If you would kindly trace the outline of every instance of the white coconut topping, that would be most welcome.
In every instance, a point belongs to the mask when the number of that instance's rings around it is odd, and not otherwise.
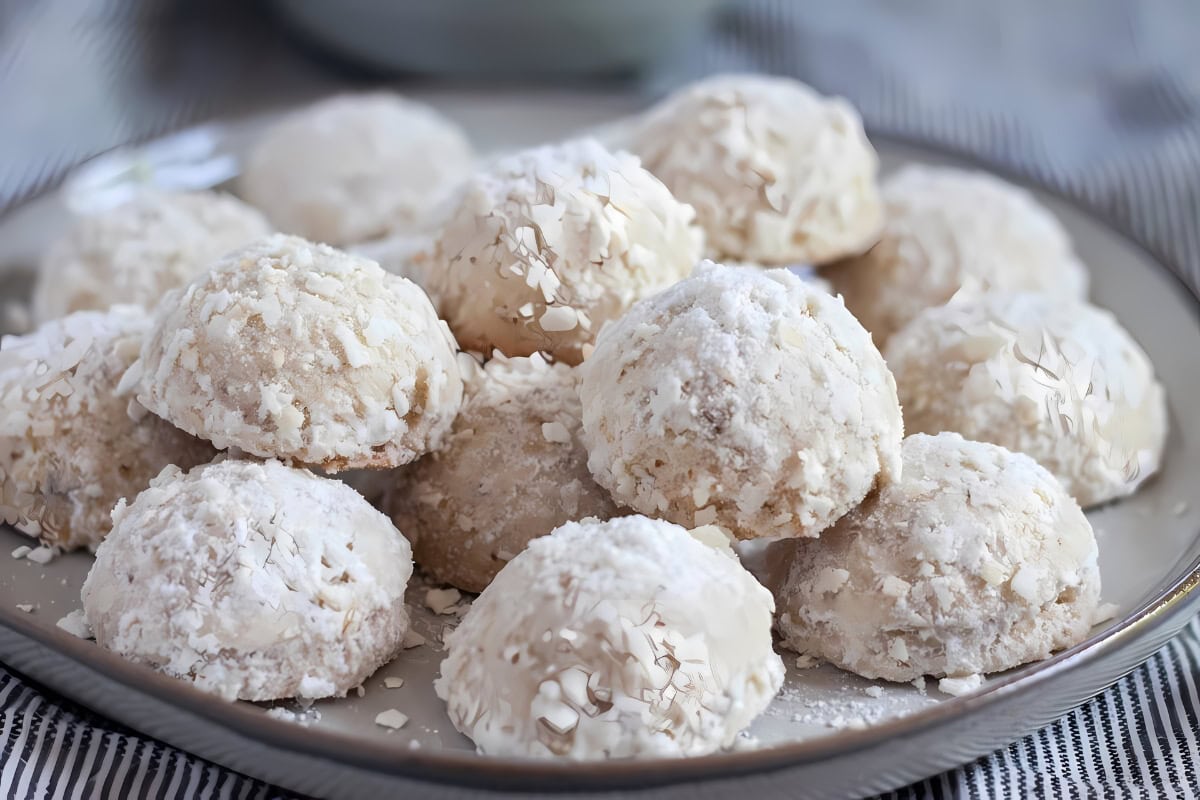
[[[692,277],[634,307],[625,317],[604,328],[589,359],[580,367],[584,438],[593,475],[622,505],[688,526],[715,522],[740,538],[815,535],[860,502],[878,481],[899,475],[902,422],[893,379],[869,336],[837,298],[809,286],[786,270],[731,269],[705,262]]]
[[[187,283],[225,253],[271,232],[271,226],[258,211],[230,196],[214,192],[166,193],[147,190],[119,207],[77,219],[68,233],[49,248],[42,261],[33,296],[33,312],[38,321],[46,321],[80,310],[102,310],[117,304],[130,304],[152,309],[166,291]]]
[[[957,431],[968,438],[996,443],[1031,456],[1055,475],[1067,490],[1085,507],[1130,494],[1159,467],[1167,429],[1166,398],[1147,355],[1109,312],[1069,298],[1030,293],[992,294],[925,311],[888,342],[887,359],[895,374],[907,426],[911,432]]]
[[[239,183],[240,192],[285,232],[334,245],[362,242],[396,231],[405,232],[425,229],[436,222],[437,199],[449,192],[470,173],[473,157],[469,141],[456,125],[431,108],[388,92],[330,97],[291,114],[267,130],[249,156]]]
[[[631,130],[626,146],[682,201],[693,205],[714,257],[779,265],[796,262],[818,264],[866,250],[876,239],[883,220],[876,180],[878,157],[865,136],[859,115],[845,100],[822,97],[805,85],[787,78],[746,75],[722,75],[689,85],[652,108]]]
[[[593,481],[587,467],[587,453],[578,438],[581,414],[577,371],[564,364],[551,365],[538,355],[509,359],[497,354],[468,385],[468,397],[443,448],[397,473],[396,485],[384,503],[397,525],[413,543],[416,561],[440,580],[472,592],[482,591],[496,573],[534,538],[546,534],[564,522],[585,517],[608,518],[620,513],[605,491]]]
[[[229,254],[196,281],[164,298],[127,383],[139,383],[138,399],[155,413],[220,447],[236,446],[249,453],[319,466],[329,470],[400,465],[438,446],[459,408],[462,388],[453,339],[423,292],[409,281],[386,273],[376,263],[295,237],[276,235]]]
[[[361,243],[346,249],[350,253],[375,261],[388,272],[410,280],[428,292],[431,288],[424,271],[430,261],[419,257],[431,248],[432,233],[400,233],[379,239]],[[436,306],[437,300],[430,295]]]
[[[375,720],[376,725],[394,730],[402,728],[408,723],[409,717],[395,708],[388,709],[376,715]]]
[[[1089,280],[1086,268],[1075,256],[1068,235],[1051,212],[1040,205],[1027,191],[989,175],[952,169],[908,166],[883,183],[886,221],[880,242],[863,256],[839,263],[823,272],[881,348],[888,338],[925,308],[942,305],[956,295],[976,295],[986,291],[1041,291],[1059,298],[1084,299]]]
[[[794,540],[771,545],[769,582],[778,601],[778,627],[788,647],[831,662],[867,678],[907,682],[924,675],[958,678],[999,671],[1044,658],[1087,637],[1099,601],[1100,583],[1095,535],[1082,511],[1047,471],[1028,457],[991,444],[968,441],[955,433],[917,434],[905,439],[903,478],[884,486],[814,542]],[[844,579],[829,581],[832,572],[844,573]],[[971,689],[970,681],[946,686]]]
[[[111,507],[122,497],[133,498],[164,467],[172,463],[186,468],[210,460],[216,453],[211,446],[149,414],[131,398],[115,392],[122,375],[133,362],[149,324],[143,309],[120,305],[108,310],[79,312],[45,324],[32,334],[0,340],[0,510],[3,520],[57,548],[94,547],[109,532]]]
[[[593,140],[582,140],[529,150],[500,159],[468,181],[457,208],[429,253],[414,260],[444,316],[465,348],[487,353],[496,348],[513,357],[545,351],[568,363],[579,363],[583,347],[603,324],[620,316],[634,302],[685,277],[700,257],[702,233],[692,223],[693,213],[627,153],[610,153]]]
[[[722,535],[709,531],[696,536],[673,524],[636,516],[568,524],[533,542],[498,574],[447,640],[448,652],[435,687],[456,727],[471,738],[482,752],[493,755],[583,760],[642,756],[695,756],[731,746],[738,735],[769,703],[782,684],[784,671],[770,639],[771,596],[739,564]]]
[[[132,504],[120,503],[113,512],[114,530],[101,546],[82,591],[83,608],[99,644],[131,660],[147,664],[227,699],[266,700],[297,696],[312,698],[343,695],[400,652],[409,619],[402,598],[413,567],[408,543],[389,521],[346,485],[271,461],[264,463],[228,460],[184,472],[168,467]]]

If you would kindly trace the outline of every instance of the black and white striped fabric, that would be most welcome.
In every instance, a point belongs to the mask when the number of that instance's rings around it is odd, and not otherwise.
[[[759,70],[797,76],[825,92],[848,96],[862,111],[870,128],[961,150],[1073,197],[1134,237],[1194,287],[1200,286],[1200,62],[1194,41],[1200,29],[1200,4],[1184,0],[1143,3],[1095,0],[1085,5],[1024,0],[988,4],[938,0],[863,0],[841,3],[746,0],[725,12],[709,47],[658,80],[664,85],[716,70]],[[1037,734],[967,766],[890,795],[895,798],[1112,797],[1200,797],[1200,621],[1193,621],[1184,633],[1117,685]],[[0,798],[287,798],[291,795],[221,769],[106,721],[0,668]],[[235,103],[212,85],[184,110],[134,123],[125,118],[113,136],[135,138]],[[0,168],[0,206],[54,176],[49,173],[9,180]],[[36,15],[71,0],[48,0],[43,4],[17,4],[18,14]],[[74,155],[64,154],[51,164],[69,164]],[[0,48],[0,79],[7,66]]]

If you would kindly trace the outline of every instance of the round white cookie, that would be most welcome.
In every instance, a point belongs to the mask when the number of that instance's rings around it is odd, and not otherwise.
[[[529,150],[499,159],[468,181],[458,206],[432,248],[410,266],[424,275],[429,293],[438,299],[440,311],[465,349],[487,353],[495,349],[514,357],[545,350],[561,362],[578,363],[600,327],[622,315],[633,303],[686,277],[700,257],[702,233],[692,224],[693,210],[673,198],[665,186],[627,153],[610,153],[593,140],[581,140]]]
[[[379,237],[391,232],[420,230],[435,222],[438,201],[470,173],[474,159],[470,144],[459,127],[429,106],[386,92],[331,97],[292,113],[268,129],[251,152],[239,182],[239,191],[248,201],[262,209],[280,230],[332,245],[345,245]]]
[[[295,237],[276,235],[229,254],[198,279],[163,299],[136,364],[125,380],[139,383],[138,399],[151,411],[222,448],[234,446],[253,455],[318,466],[330,471],[350,468],[399,466],[438,446],[458,411],[462,390],[454,340],[422,290],[407,280],[385,273],[376,263]]]
[[[435,687],[456,727],[488,755],[582,760],[703,755],[731,745],[738,733],[766,708],[784,680],[783,664],[771,647],[772,596],[739,564],[722,533],[711,527],[690,532],[670,523],[635,516],[568,523],[534,541],[496,576],[446,642],[448,652]]]
[[[773,543],[767,555],[778,606],[778,627],[788,647],[872,679],[909,681],[924,675],[960,677],[1000,671],[1042,658],[1084,640],[1095,619],[1100,592],[1097,544],[1091,527],[1079,506],[1046,470],[1024,455],[947,432],[936,436],[917,434],[905,439],[903,478],[884,486],[817,540]]]
[[[412,542],[416,562],[439,580],[471,592],[481,592],[508,561],[523,550],[530,540],[546,534],[563,523],[586,517],[606,519],[621,513],[605,491],[594,482],[587,468],[587,453],[579,440],[580,408],[577,371],[564,364],[549,364],[537,354],[511,359],[498,355],[487,363],[477,378],[468,383],[468,396],[442,448],[397,473],[396,484],[384,501],[396,524]]]
[[[632,125],[626,146],[642,159],[644,166],[663,181],[678,199],[693,206],[714,257],[779,265],[796,262],[818,264],[866,250],[877,238],[883,219],[876,179],[878,160],[856,111],[844,100],[822,97],[804,84],[787,78],[750,75],[722,75],[693,83],[665,99]]]
[[[580,368],[584,439],[593,476],[622,505],[687,526],[715,523],[741,539],[815,535],[859,503],[877,482],[898,476],[903,426],[893,378],[868,334],[837,299],[784,270],[733,269],[706,262],[690,278],[643,302],[601,332],[593,353]]]
[[[210,445],[153,416],[129,397],[116,392],[121,377],[134,360],[149,324],[144,310],[132,306],[115,306],[107,311],[80,311],[46,323],[30,334],[0,340],[0,511],[3,521],[60,549],[94,548],[107,534],[111,526],[110,512],[119,499],[135,497],[166,465],[175,464],[186,469],[209,460],[217,453]]]
[[[187,283],[223,254],[271,232],[271,226],[258,211],[230,195],[213,192],[169,193],[146,190],[128,202],[110,210],[78,218],[66,235],[50,246],[42,260],[32,298],[34,317],[41,322],[81,310],[102,310],[117,304],[132,304],[152,309],[166,291]]]
[[[880,242],[865,254],[830,267],[822,272],[882,348],[887,339],[925,308],[944,304],[958,293],[966,295],[992,291],[1042,291],[1061,298],[1084,299],[1088,289],[1088,272],[1075,255],[1069,237],[1057,219],[1025,190],[983,173],[910,165],[883,182],[886,221]]]
[[[167,468],[135,501],[115,508],[113,531],[100,547],[82,590],[83,609],[99,645],[227,699],[260,701],[297,696],[311,698],[342,696],[399,653],[409,623],[403,595],[413,567],[408,543],[389,521],[347,485],[277,463],[225,460],[185,472]]]
[[[970,439],[991,442],[1028,455],[1050,470],[1084,508],[1130,494],[1159,468],[1167,430],[1166,398],[1147,355],[1110,313],[1083,302],[1036,293],[990,294],[925,311],[889,340],[885,356],[896,378],[906,425],[910,432],[955,431]]]

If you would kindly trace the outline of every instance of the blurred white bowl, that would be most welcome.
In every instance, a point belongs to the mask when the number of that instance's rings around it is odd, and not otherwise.
[[[342,57],[380,69],[468,77],[528,77],[547,78],[618,73],[643,69],[661,58],[669,59],[701,40],[713,11],[726,0],[274,0],[275,7],[304,35]]]

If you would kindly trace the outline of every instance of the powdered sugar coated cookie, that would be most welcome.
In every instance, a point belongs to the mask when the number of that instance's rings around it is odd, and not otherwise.
[[[100,548],[82,591],[83,608],[99,645],[228,699],[265,700],[297,696],[316,698],[343,695],[400,652],[409,621],[403,598],[412,567],[409,544],[388,520],[349,487],[276,462],[221,461],[185,472],[167,468],[134,502],[116,507],[113,532]]]
[[[909,681],[924,675],[958,677],[1003,670],[1044,658],[1083,639],[1093,624],[1101,591],[1096,541],[1085,515],[1051,475],[1027,456],[990,444],[968,441],[955,433],[917,434],[905,439],[903,478],[884,486],[817,540],[774,543],[766,556],[778,605],[778,626],[787,646],[869,678]]]
[[[30,334],[0,340],[0,480],[4,521],[59,548],[95,547],[111,528],[110,512],[119,499],[135,497],[168,464],[187,468],[212,459],[215,449],[147,412],[128,394],[117,394],[119,380],[136,357],[149,324],[144,310],[131,306],[115,306],[109,310],[77,312],[45,324]]]
[[[837,298],[806,284],[787,270],[732,269],[707,262],[690,278],[632,308],[627,315],[604,329],[590,358],[580,367],[584,438],[593,475],[618,501],[642,513],[690,526],[715,522],[740,537],[815,536],[861,500],[878,482],[899,475],[902,422],[893,378],[867,334]]]
[[[489,755],[588,760],[642,756],[696,756],[730,746],[739,732],[764,710],[783,683],[783,663],[771,648],[771,595],[739,564],[723,535],[712,527],[691,532],[670,523],[634,516],[567,524],[533,542],[498,574],[447,641],[448,653],[435,686],[455,725]]]
[[[138,399],[155,413],[222,448],[232,446],[261,457],[275,457],[329,469],[396,466],[410,461],[439,444],[460,406],[462,390],[453,337],[439,319],[425,294],[410,281],[385,273],[376,263],[294,237],[274,235],[228,255],[201,277],[163,300],[128,383],[139,382]]]

